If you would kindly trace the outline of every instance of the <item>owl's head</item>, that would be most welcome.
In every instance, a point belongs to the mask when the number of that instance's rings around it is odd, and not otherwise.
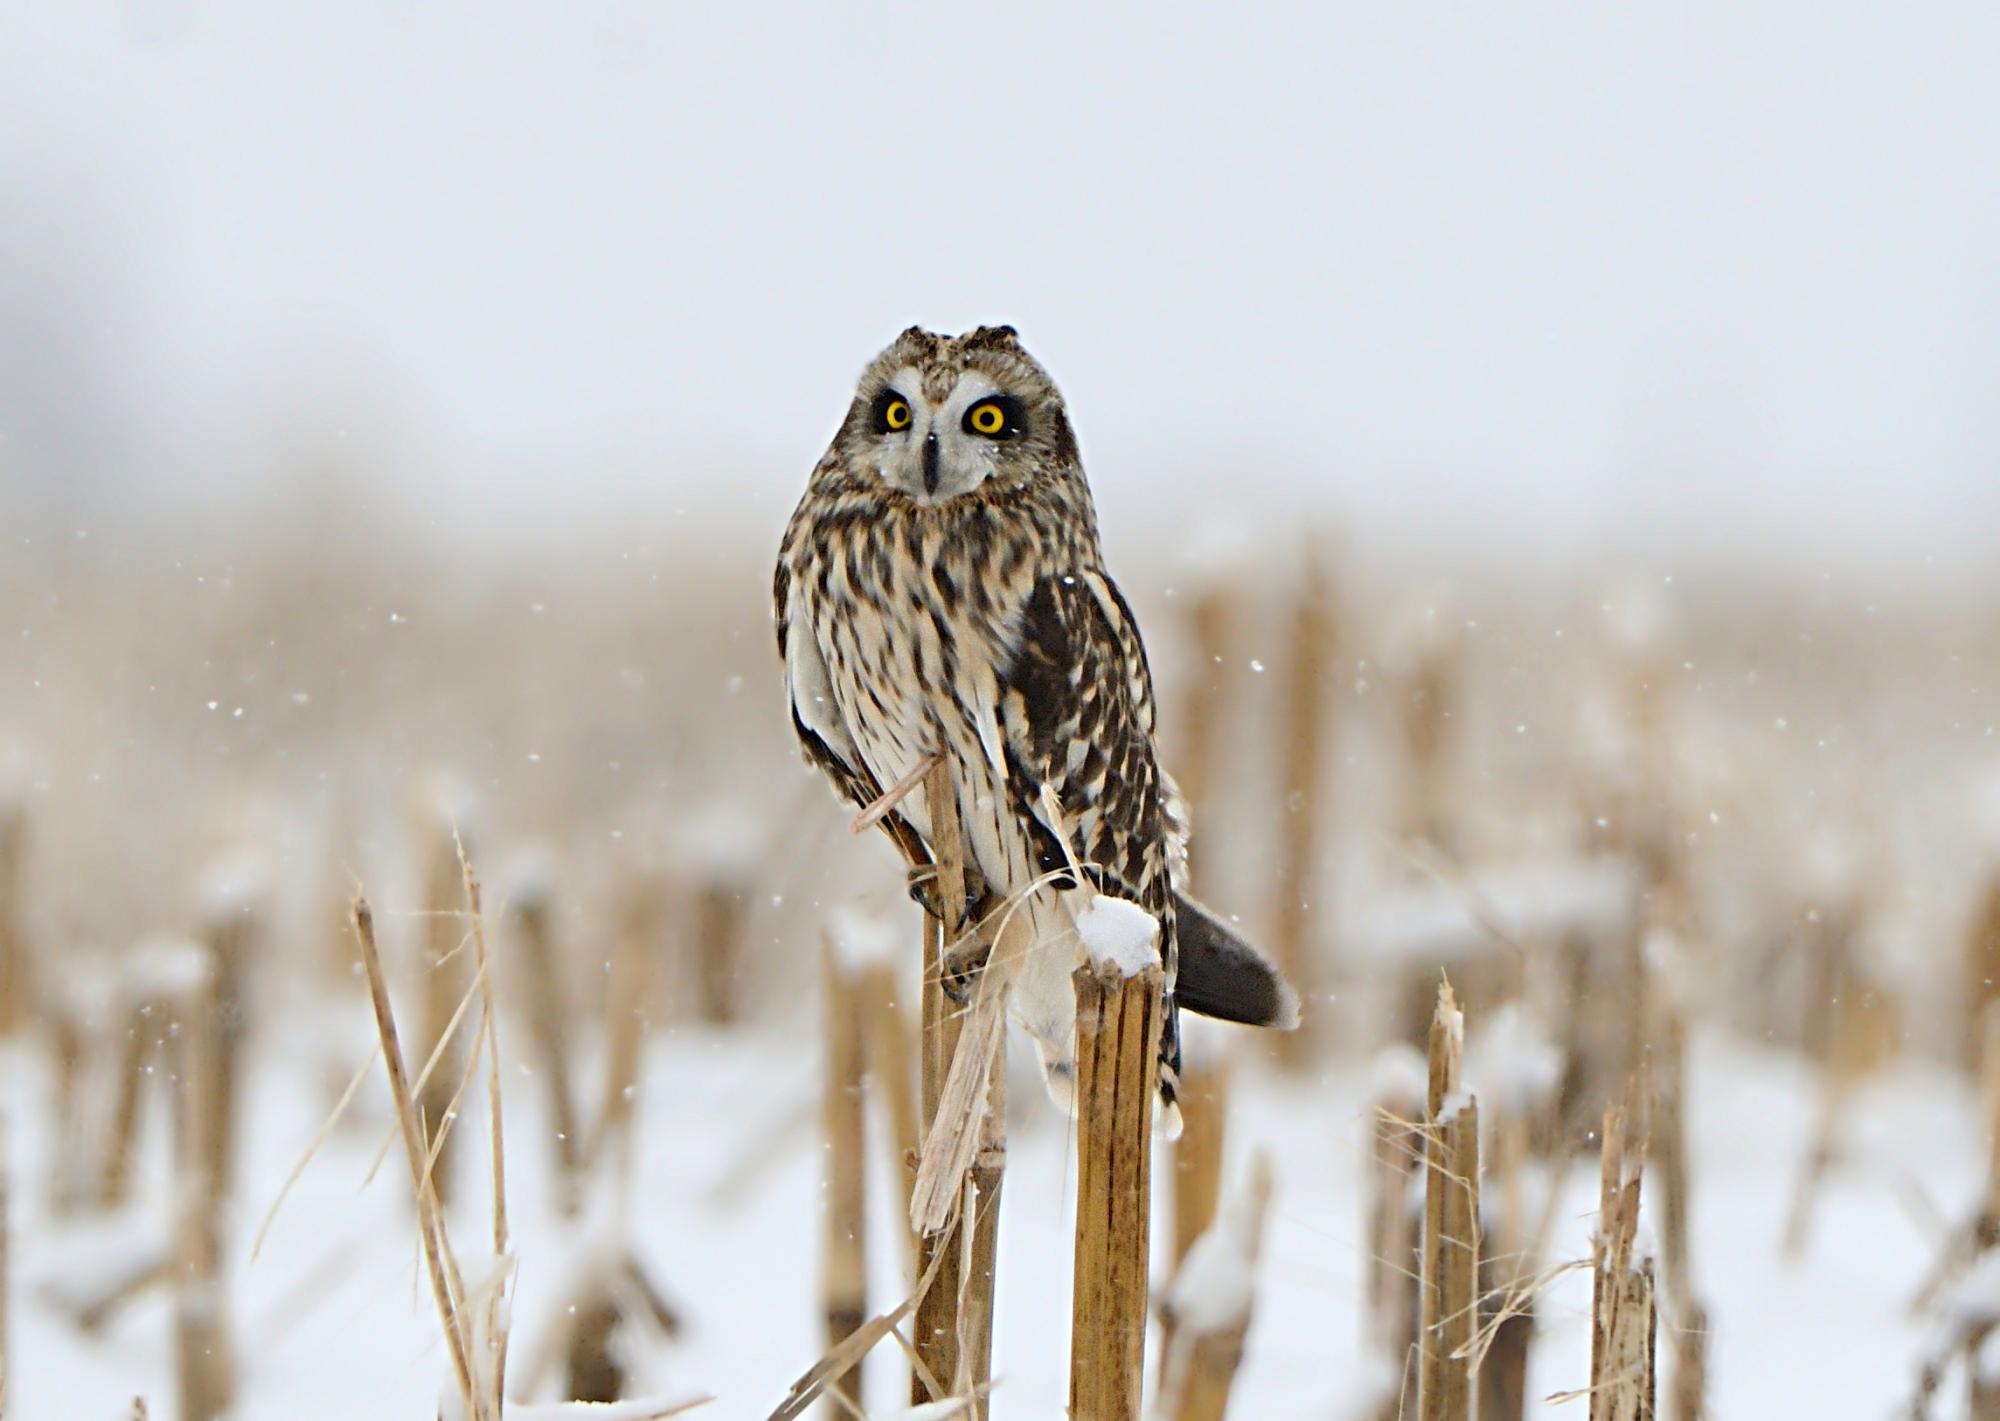
[[[993,325],[950,338],[912,326],[882,353],[865,370],[835,446],[850,473],[874,479],[922,504],[936,504],[983,489],[991,493],[1019,489],[1039,478],[1077,472],[1076,446],[1061,396],[1045,370],[1022,348],[1012,327]]]

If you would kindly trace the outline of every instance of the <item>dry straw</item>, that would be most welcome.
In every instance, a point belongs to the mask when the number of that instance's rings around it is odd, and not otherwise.
[[[581,1199],[581,1145],[572,1076],[568,1009],[556,967],[552,903],[542,885],[536,884],[515,895],[514,914],[518,927],[531,1042],[540,1060],[548,1099],[557,1184],[558,1208],[566,1215],[574,1215]]]
[[[0,785],[0,1038],[15,1032],[33,1015],[31,976],[21,902],[26,835],[26,812],[6,797],[5,787]]]
[[[200,975],[186,983],[173,1040],[181,1086],[176,1125],[177,1203],[173,1272],[179,1415],[185,1421],[210,1421],[228,1411],[236,1387],[221,1266],[222,1142],[227,1114],[226,1088],[220,1080],[226,1054],[218,993],[220,985],[216,956],[209,956]]]
[[[1969,925],[1963,945],[1960,969],[1962,1014],[1960,1018],[1961,1058],[1968,1067],[1976,1067],[1983,1055],[1985,1012],[1996,1001],[2000,1001],[2000,871],[1994,872],[1987,883]],[[0,922],[0,934],[5,932],[4,922]]]
[[[1425,1081],[1422,1059],[1408,1046],[1399,1043],[1394,1049],[1409,1056],[1412,1069],[1384,1073],[1373,1112],[1373,1146],[1366,1187],[1367,1268],[1365,1274],[1365,1306],[1371,1339],[1378,1354],[1396,1361],[1404,1373],[1403,1392],[1414,1386],[1421,1271],[1422,1208],[1412,1202],[1413,1181],[1425,1158],[1424,1142]],[[1400,1394],[1391,1400],[1391,1417],[1400,1409]]]
[[[1099,955],[1073,973],[1076,1000],[1077,1174],[1069,1414],[1094,1421],[1136,1421],[1140,1414],[1148,1293],[1151,1137],[1162,1007],[1162,977],[1156,933],[1148,961],[1138,965]]]
[[[1916,1295],[1915,1306],[1920,1312],[1932,1308],[1949,1287],[2000,1241],[2000,1001],[1985,1007],[1982,1038],[1984,1044],[1979,1078],[1981,1122],[1988,1145],[1987,1176],[1982,1197],[1966,1220],[1952,1228],[1930,1272]]]
[[[965,878],[955,790],[947,764],[934,757],[921,786],[931,826],[933,912],[926,917],[921,977],[920,1094],[925,1155],[930,1155],[941,1118],[962,1134],[976,1133],[968,1109],[953,1117],[940,1108],[961,1042],[961,1021],[945,994],[941,967],[964,922]],[[918,1258],[922,1276],[932,1281],[918,1292],[914,1330],[915,1362],[911,1391],[914,1404],[944,1399],[944,1389],[957,1375],[959,1354],[959,1298],[964,1283],[961,1172],[943,1194],[948,1201],[941,1219],[919,1214],[919,1202],[925,1183],[921,1170],[912,1192],[911,1212],[918,1228]],[[983,1103],[984,1091],[974,1098]]]
[[[245,977],[248,963],[259,955],[262,916],[258,905],[231,891],[220,895],[210,907],[204,937],[212,962],[213,1055],[203,1083],[209,1095],[201,1110],[215,1122],[206,1138],[204,1166],[218,1191],[228,1193],[236,1155],[242,1048],[251,1027]]]
[[[1305,1002],[1313,1002],[1322,967],[1311,941],[1310,923],[1326,919],[1326,904],[1315,900],[1323,884],[1317,870],[1326,815],[1322,792],[1323,770],[1330,761],[1328,687],[1337,626],[1330,578],[1318,553],[1309,551],[1301,585],[1292,610],[1282,757],[1285,819],[1279,842],[1273,942],[1278,964]],[[1299,1029],[1275,1038],[1280,1058],[1293,1067],[1308,1059],[1318,1045],[1319,1029],[1312,1011],[1303,1012]]]
[[[430,1171],[439,1200],[448,1204],[453,1188],[453,1161],[448,1124],[454,1106],[453,1093],[462,1053],[455,1028],[471,989],[458,910],[461,891],[460,850],[456,831],[440,806],[424,824],[426,890],[417,1049],[429,1064],[416,1089],[423,1138],[431,1142],[434,1156]]]
[[[1472,1386],[1477,1359],[1473,1345],[1478,1316],[1480,1239],[1478,1106],[1463,1090],[1462,1078],[1464,1023],[1448,981],[1441,981],[1429,1037],[1425,1156],[1426,1168],[1417,1402],[1422,1421],[1467,1421],[1472,1413]]]
[[[995,1301],[998,1272],[998,1237],[1007,1149],[1006,1130],[1006,1081],[1003,1044],[997,1049],[990,1073],[985,1113],[981,1119],[977,1150],[969,1175],[968,1209],[973,1225],[962,1283],[959,1326],[960,1355],[952,1389],[956,1397],[973,1398],[972,1415],[980,1421],[988,1416],[988,1390],[991,1384]]]
[[[921,1066],[924,1140],[912,1189],[909,1214],[919,1237],[919,1259],[928,1274],[934,1257],[940,1261],[937,1282],[918,1302],[913,1400],[972,1397],[982,1415],[989,1386],[998,1252],[999,1198],[1005,1163],[1004,1050],[1007,994],[1029,946],[1031,918],[1014,903],[974,921],[965,913],[968,868],[950,767],[939,760],[926,774],[922,787],[931,830],[933,912],[926,925]],[[987,956],[964,1014],[952,1009],[944,991],[944,973],[957,971],[981,951]]]
[[[1794,1263],[1808,1247],[1813,1214],[1827,1178],[1841,1159],[1841,1138],[1853,1097],[1868,1077],[1892,1058],[1896,1048],[1896,1011],[1893,1002],[1866,980],[1844,938],[1820,929],[1809,935],[1808,942],[1828,996],[1815,1040],[1809,1041],[1818,1069],[1818,1094],[1811,1145],[1802,1159],[1796,1176],[1782,1241],[1783,1257]]]
[[[727,875],[704,876],[693,894],[695,1004],[699,1020],[714,1026],[728,1026],[737,1020],[736,984],[739,974],[745,918],[743,885]]]
[[[894,972],[889,960],[872,960],[864,966],[857,991],[866,1019],[865,1055],[869,1091],[882,1105],[888,1121],[884,1134],[892,1165],[891,1178],[913,1181],[921,1139],[915,1074],[916,1056],[906,1012],[899,1002]],[[903,1230],[911,1280],[917,1278],[917,1237],[914,1230]]]
[[[867,1319],[867,1268],[864,1061],[864,1025],[856,976],[829,939],[821,948],[821,977],[824,1006],[825,1054],[822,1081],[822,1123],[825,1147],[826,1177],[822,1270],[823,1311],[829,1351],[860,1329]],[[860,1369],[854,1369],[835,1388],[856,1409],[863,1404]]]
[[[424,1135],[423,1119],[412,1091],[375,935],[373,914],[365,898],[357,894],[349,910],[367,981],[392,1098],[405,1149],[417,1211],[422,1254],[443,1329],[452,1372],[468,1417],[475,1421],[489,1421],[475,1386],[471,1330],[464,1303],[464,1281],[449,1250],[442,1209],[429,1165],[430,1151]]]
[[[664,893],[663,885],[648,876],[627,885],[605,1001],[608,1040],[603,1088],[585,1156],[586,1167],[603,1170],[609,1161],[623,1171],[632,1150],[632,1127],[638,1103],[643,1048],[649,1024],[648,1007],[653,992],[658,928]]]
[[[1206,582],[1189,601],[1188,629],[1193,648],[1193,665],[1179,722],[1184,734],[1174,766],[1185,800],[1203,811],[1193,827],[1198,831],[1211,828],[1227,727],[1225,681],[1220,671],[1229,655],[1240,598],[1238,583],[1219,576]],[[1226,1053],[1190,1050],[1184,1059],[1178,1095],[1184,1128],[1173,1149],[1172,1258],[1176,1267],[1215,1217],[1225,1143],[1232,1060]],[[1191,863],[1200,839],[1195,837],[1188,844]]]
[[[7,1412],[10,1376],[10,1325],[9,1302],[12,1278],[11,1229],[11,1160],[7,1117],[0,1115],[0,1421],[4,1419]]]
[[[909,1301],[852,1329],[794,1387],[773,1420],[795,1416],[839,1382],[873,1347],[913,1314],[911,1398],[917,1406],[961,1398],[982,1415],[991,1382],[991,1336],[998,1255],[998,1203],[1005,1158],[1002,1058],[1005,994],[1018,949],[1026,940],[1027,917],[1003,910],[1000,943],[978,974],[971,1007],[961,1013],[944,990],[945,973],[965,965],[991,942],[986,918],[968,921],[966,862],[950,768],[935,754],[855,816],[855,833],[880,823],[904,855],[914,880],[928,885],[920,980],[919,1088],[914,1108],[908,1101],[899,1062],[904,1035],[885,976],[869,975],[869,985],[846,984],[847,1016],[861,1022],[860,995],[874,1002],[855,1060],[871,1055],[888,1097],[894,1136],[903,1142],[911,1178],[909,1213],[917,1267],[914,1291]],[[931,843],[925,847],[892,810],[902,799],[921,791],[930,821]],[[843,1298],[828,1297],[829,1329],[849,1326],[854,1288],[840,1285]],[[846,1258],[828,1274],[830,1290],[856,1267]],[[841,1133],[858,1140],[858,1122],[842,1108]],[[834,1205],[837,1215],[853,1215],[852,1205]],[[841,1164],[851,1175],[859,1163]]]
[[[1691,1272],[1690,1176],[1685,1115],[1685,1026],[1675,1005],[1665,1001],[1657,1010],[1657,1039],[1653,1055],[1655,1090],[1651,1123],[1653,1170],[1661,1198],[1661,1232],[1667,1289],[1673,1322],[1669,1342],[1674,1358],[1670,1411],[1673,1421],[1701,1421],[1706,1413],[1706,1310],[1698,1300]]]
[[[1172,1150],[1173,1174],[1172,1258],[1177,1268],[1197,1238],[1209,1228],[1216,1216],[1226,1144],[1233,1067],[1229,1056],[1217,1052],[1197,1061],[1191,1054],[1182,1073],[1177,1097],[1182,1116],[1182,1132]]]
[[[1589,1421],[1652,1421],[1656,1402],[1656,1311],[1653,1259],[1635,1257],[1645,1145],[1629,1138],[1626,1110],[1615,1106],[1604,1114],[1600,1218],[1594,1252],[1593,1311]]]
[[[1247,1189],[1198,1241],[1161,1308],[1162,1321],[1159,1414],[1174,1421],[1223,1421],[1253,1318],[1255,1295],[1254,1282],[1273,1183],[1268,1157],[1258,1155]]]
[[[476,958],[476,984],[481,997],[483,1037],[486,1051],[492,1222],[491,1273],[476,1296],[475,1338],[483,1344],[486,1355],[477,1361],[495,1421],[503,1410],[508,1338],[507,1288],[511,1270],[511,1244],[508,1218],[498,1015],[491,959],[486,933],[480,884],[460,842],[455,841]]]

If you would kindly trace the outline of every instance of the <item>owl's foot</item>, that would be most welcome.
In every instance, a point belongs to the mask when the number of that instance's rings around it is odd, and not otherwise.
[[[947,946],[939,967],[942,989],[955,1002],[962,1005],[968,1002],[978,974],[984,967],[992,946],[985,932],[966,931],[983,918],[989,905],[989,896],[983,876],[968,866],[965,871],[965,903],[960,925],[965,935],[957,942]],[[909,894],[932,918],[942,918],[935,868],[927,866],[909,871]]]
[[[934,866],[926,865],[908,870],[908,891],[911,898],[933,918],[945,919]],[[959,922],[968,924],[977,920],[978,910],[987,893],[986,882],[977,870],[968,865],[964,870],[965,899]]]
[[[991,938],[985,931],[975,931],[945,949],[940,967],[940,983],[945,994],[955,1003],[962,1006],[968,1004],[980,974],[985,970],[992,948]]]

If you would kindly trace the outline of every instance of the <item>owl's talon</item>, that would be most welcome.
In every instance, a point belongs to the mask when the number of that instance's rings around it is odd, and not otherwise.
[[[936,889],[936,868],[928,865],[908,870],[908,895],[933,918],[943,919],[942,904]],[[976,920],[977,910],[987,893],[985,881],[975,868],[968,866],[964,869],[965,895],[962,923]]]
[[[976,933],[945,950],[940,965],[940,984],[945,994],[955,1003],[962,1006],[968,1004],[980,973],[985,969],[992,946],[985,933]]]

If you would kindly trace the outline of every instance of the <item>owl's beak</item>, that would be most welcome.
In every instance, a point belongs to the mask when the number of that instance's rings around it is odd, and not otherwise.
[[[935,432],[926,435],[922,457],[923,476],[926,493],[935,495],[940,481],[940,446]]]

